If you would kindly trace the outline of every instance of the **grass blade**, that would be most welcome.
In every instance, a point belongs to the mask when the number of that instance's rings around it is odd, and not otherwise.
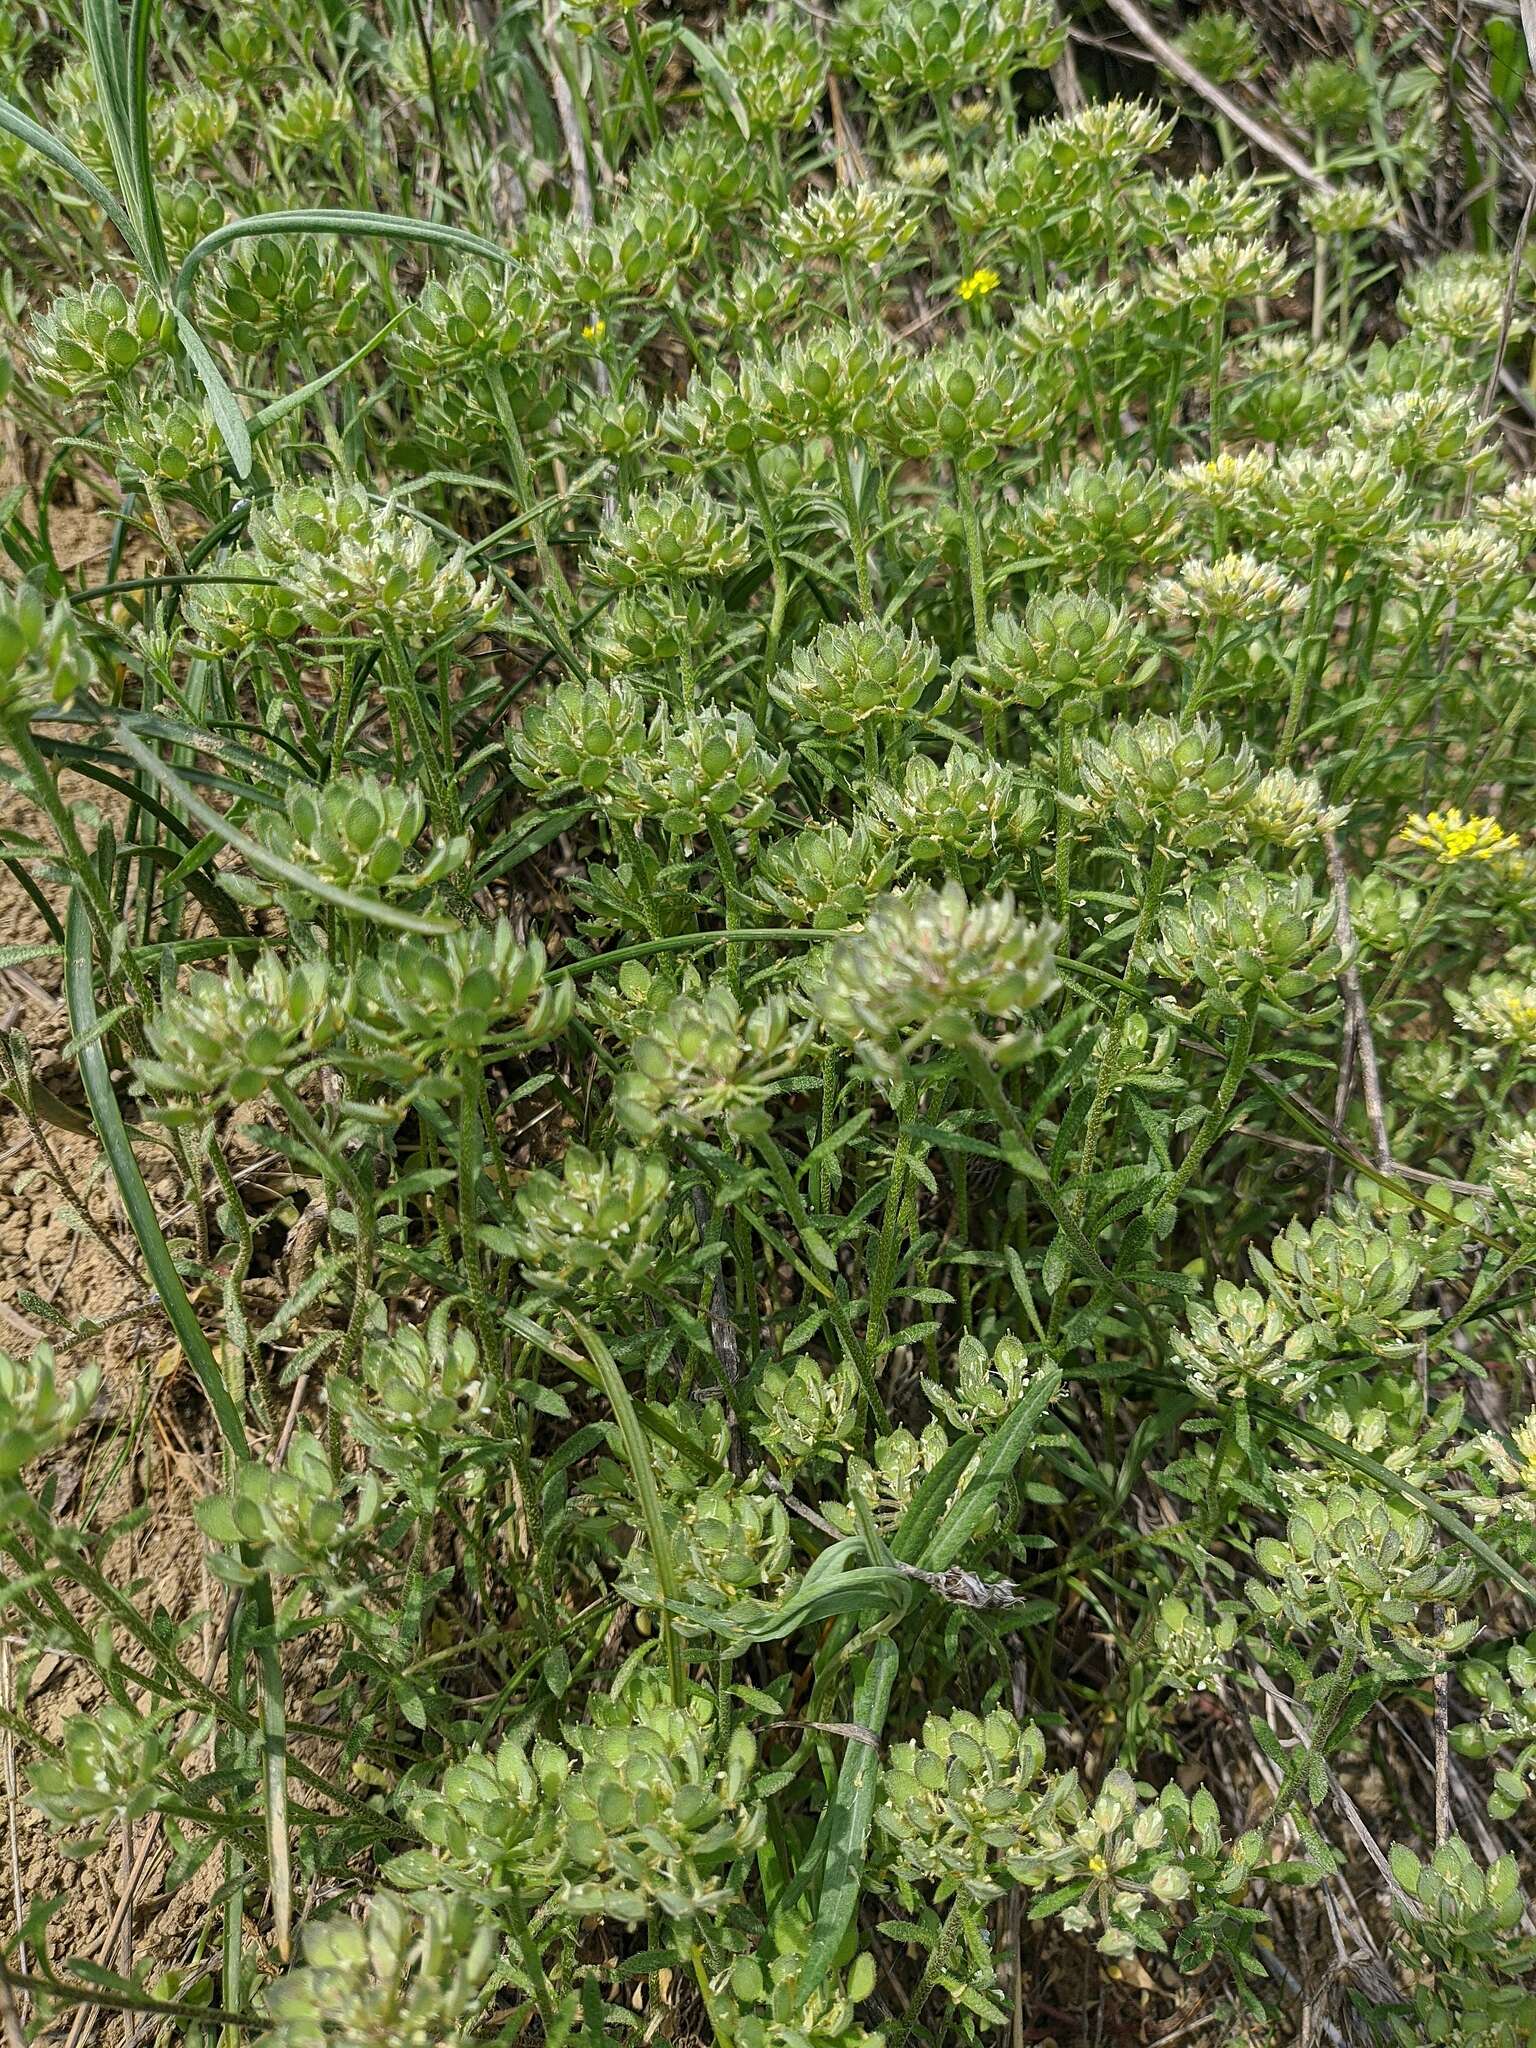
[[[169,261],[160,215],[150,123],[148,71],[152,0],[133,0],[128,37],[128,102],[130,158],[147,269],[157,288],[163,290],[169,281]]]
[[[251,1451],[244,1424],[171,1256],[126,1130],[99,1034],[89,928],[82,900],[77,893],[71,897],[65,925],[65,991],[71,1029],[79,1043],[78,1061],[87,1100],[124,1208],[156,1292],[179,1343],[211,1407],[228,1451],[239,1461],[250,1460]],[[290,1947],[292,1898],[287,1819],[286,1723],[281,1670],[274,1634],[270,1579],[260,1572],[251,1590],[257,1645],[269,1857],[277,1947],[285,1957]]]
[[[139,254],[136,231],[120,202],[100,178],[83,163],[66,145],[8,100],[0,96],[0,128],[41,154],[67,175],[98,205],[135,256]]]
[[[895,1643],[887,1636],[876,1643],[855,1689],[852,1720],[876,1739],[873,1743],[853,1738],[847,1743],[830,1812],[830,1824],[815,1919],[798,1980],[800,1996],[815,1990],[834,1963],[856,1915],[880,1770],[879,1737],[883,1731],[899,1660]]]
[[[242,853],[256,871],[291,884],[340,909],[382,925],[429,936],[442,936],[456,929],[450,922],[405,911],[381,899],[356,895],[272,853],[231,825],[225,816],[199,798],[153,750],[146,746],[125,720],[115,727],[119,742],[135,763],[151,775],[191,816],[228,845]]]
[[[237,475],[242,481],[250,475],[253,458],[250,433],[235,396],[217,363],[188,318],[178,308],[175,325],[184,351],[205,391],[213,417]]]
[[[678,1600],[671,1549],[646,1435],[621,1372],[610,1351],[595,1331],[567,1310],[566,1319],[595,1370],[618,1426],[634,1484],[639,1512],[652,1553],[652,1559],[663,1598],[660,1623],[674,1700],[680,1706],[685,1696],[684,1666],[673,1615]]]
[[[70,900],[65,929],[65,987],[68,1012],[87,1100],[126,1214],[145,1261],[149,1275],[179,1343],[213,1411],[226,1445],[240,1459],[251,1456],[244,1426],[217,1361],[190,1302],[163,1235],[129,1139],[97,1029],[98,1017],[88,925],[82,900],[77,893]]]
[[[244,217],[213,230],[192,247],[180,267],[173,288],[173,302],[179,309],[185,305],[197,270],[210,254],[239,240],[256,236],[290,234],[370,236],[442,246],[509,266],[514,259],[510,251],[468,231],[445,224],[414,220],[409,217],[347,209],[300,209]]]

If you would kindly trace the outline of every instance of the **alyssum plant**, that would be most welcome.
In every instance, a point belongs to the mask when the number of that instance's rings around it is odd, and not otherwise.
[[[103,1939],[61,1941],[42,1894],[5,1952],[8,2017],[39,2032],[103,2003],[167,2039],[356,2044],[705,2038],[729,2048],[1053,2038],[1160,2039],[1204,1999],[1229,2040],[1278,2041],[1323,1978],[1352,2039],[1517,2045],[1536,2037],[1522,1809],[1536,1748],[1529,1582],[1536,1504],[1526,1359],[1536,1196],[1527,672],[1536,646],[1536,495],[1490,410],[1528,309],[1524,261],[1451,255],[1384,282],[1375,242],[1432,167],[1427,86],[1307,65],[1282,90],[1333,191],[1293,196],[1166,110],[1096,84],[1071,108],[1050,99],[1067,30],[1049,0],[885,0],[731,11],[707,39],[669,9],[596,5],[464,19],[253,0],[192,22],[88,0],[83,47],[20,16],[1,52],[0,159],[20,320],[10,416],[41,482],[5,503],[0,720],[13,812],[0,857],[47,933],[4,957],[63,977],[71,1042],[51,1064],[10,1033],[0,1073],[23,1139],[61,1182],[54,1130],[94,1129],[127,1233],[79,1213],[148,1297],[143,1391],[102,1403],[105,1316],[47,1307],[47,1341],[0,1357],[0,1566],[30,1802],[69,1855],[124,1859],[127,1904]],[[211,1611],[169,1611],[128,1565],[114,1480],[165,1403],[202,1461]],[[163,1847],[163,1894],[210,1875],[196,1940],[167,1954],[133,1908]],[[102,515],[105,566],[61,567],[49,514],[66,487]],[[1182,33],[1196,61],[1229,78],[1254,68],[1241,23],[1202,13]],[[43,1657],[91,1673],[97,1706],[57,1721],[25,1702]]]

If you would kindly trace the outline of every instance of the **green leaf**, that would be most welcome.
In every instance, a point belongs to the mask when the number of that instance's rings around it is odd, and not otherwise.
[[[373,923],[431,936],[443,936],[457,928],[446,920],[411,913],[377,898],[359,895],[323,880],[312,872],[269,851],[234,827],[224,815],[202,800],[158,755],[148,748],[126,720],[119,719],[116,726],[117,740],[137,765],[153,777],[188,814],[230,846],[240,851],[256,871],[286,882],[323,901]]]
[[[0,128],[43,155],[68,176],[97,204],[116,229],[132,253],[139,255],[135,231],[123,207],[102,180],[59,140],[4,97],[0,97]]]
[[[242,1459],[250,1455],[243,1422],[174,1264],[129,1140],[102,1046],[87,922],[79,894],[71,897],[66,924],[66,1001],[85,1093],[128,1219],[142,1252],[152,1281],[182,1349],[213,1410],[226,1444]]]
[[[128,68],[129,166],[136,202],[135,207],[145,245],[146,267],[157,289],[163,290],[169,280],[169,262],[160,215],[150,117],[149,66],[150,29],[153,0],[133,0],[127,43]],[[117,10],[117,0],[112,0],[114,15]]]
[[[903,1608],[910,1599],[912,1581],[893,1567],[854,1567],[830,1581],[788,1597],[760,1621],[743,1624],[721,1624],[724,1632],[745,1642],[760,1643],[781,1640],[797,1631],[837,1616],[856,1617]]]
[[[1483,33],[1490,51],[1489,84],[1491,93],[1508,119],[1518,103],[1529,68],[1524,38],[1510,22],[1492,14],[1483,24]]]
[[[1043,1414],[1062,1382],[1059,1369],[1047,1366],[1035,1376],[1018,1406],[987,1442],[970,1479],[939,1528],[921,1562],[924,1569],[941,1572],[954,1563],[990,1512],[1028,1445]]]
[[[239,240],[257,236],[295,234],[380,237],[446,247],[503,264],[514,261],[510,250],[467,231],[447,224],[413,220],[408,217],[349,209],[300,209],[247,216],[222,225],[197,242],[180,265],[173,288],[173,304],[184,308],[197,270],[210,254]]]
[[[968,1435],[951,1444],[938,1463],[924,1478],[907,1506],[891,1543],[892,1554],[901,1563],[916,1564],[930,1543],[961,1475],[976,1453],[979,1439]]]
[[[157,1294],[183,1352],[210,1405],[228,1449],[241,1461],[252,1456],[243,1421],[174,1263],[128,1137],[97,1028],[98,1019],[88,922],[79,892],[71,895],[65,926],[65,993],[71,1028],[80,1045],[79,1066],[87,1098],[121,1201]],[[291,1886],[287,1828],[286,1731],[282,1676],[274,1633],[270,1580],[258,1571],[252,1579],[253,1616],[256,1627],[268,1841],[277,1948],[287,1956],[291,1918]]]
[[[1370,1478],[1382,1490],[1410,1502],[1436,1522],[1442,1532],[1471,1553],[1488,1571],[1530,1601],[1536,1587],[1454,1513],[1391,1468],[1276,1405],[1250,1398],[1249,1405],[1257,1412],[1263,1412],[1283,1430],[1296,1436],[1313,1448]]]
[[[403,307],[385,325],[343,361],[294,390],[266,404],[248,421],[250,437],[254,439],[323,392],[364,359],[383,342],[405,316],[407,308]]]
[[[846,1745],[833,1800],[814,1924],[797,1979],[801,1997],[815,1990],[832,1967],[853,1924],[859,1901],[869,1833],[880,1776],[880,1753],[877,1745],[851,1739]],[[895,1644],[887,1637],[876,1643],[855,1687],[852,1721],[878,1739],[883,1730],[899,1659]]]
[[[184,313],[178,309],[176,313],[177,332],[187,357],[203,386],[215,422],[237,476],[243,481],[250,474],[253,458],[250,434],[237,401],[215,360]]]
[[[677,40],[688,50],[701,74],[708,79],[732,117],[744,140],[750,140],[751,132],[749,118],[729,74],[706,42],[690,29],[681,26],[677,32]]]
[[[613,1411],[630,1471],[640,1520],[650,1545],[652,1562],[663,1597],[661,1627],[674,1703],[681,1705],[685,1695],[683,1664],[673,1618],[678,1606],[669,1531],[664,1520],[649,1443],[619,1366],[598,1333],[568,1310],[565,1318],[592,1366]]]

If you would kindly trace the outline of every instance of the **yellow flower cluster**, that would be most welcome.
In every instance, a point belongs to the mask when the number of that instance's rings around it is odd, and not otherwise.
[[[1399,836],[1409,843],[1433,854],[1438,865],[1447,866],[1467,860],[1488,861],[1499,855],[1517,851],[1519,838],[1503,831],[1497,819],[1491,816],[1465,815],[1456,807],[1443,811],[1409,815],[1400,829]]]
[[[999,273],[990,267],[983,266],[976,269],[960,282],[957,288],[959,298],[966,303],[987,296],[997,288],[1001,281]]]

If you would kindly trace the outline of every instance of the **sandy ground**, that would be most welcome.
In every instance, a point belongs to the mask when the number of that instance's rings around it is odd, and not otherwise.
[[[207,1451],[165,1322],[155,1309],[95,1138],[44,1126],[45,1153],[12,1105],[0,1102],[0,1347],[23,1353],[45,1336],[65,1342],[81,1316],[99,1323],[124,1317],[73,1355],[100,1363],[105,1383],[91,1424],[48,1469],[62,1514],[93,1506],[96,1524],[153,1501],[153,1513],[112,1551],[109,1568],[117,1584],[137,1583],[143,1604],[184,1616],[221,1597],[207,1582],[192,1508],[209,1484]],[[148,1941],[158,1965],[189,1954],[203,1923],[217,1864],[169,1900],[160,1891],[165,1856],[157,1854],[137,1889],[133,1922],[120,1939],[106,1943],[129,1843],[82,1863],[63,1857],[48,1825],[26,1804],[24,1747],[7,1733],[0,1740],[7,1811],[0,1913],[14,1925],[37,1900],[63,1897],[49,1933],[56,1958],[78,1953],[122,1970]],[[80,1103],[71,1068],[59,1055],[69,1036],[56,956],[0,971],[0,1028],[25,1040],[36,1076],[73,1107]],[[48,1740],[71,1714],[89,1713],[103,1698],[96,1677],[68,1654],[31,1655],[18,1635],[0,1637],[0,1694],[18,1718]],[[0,872],[0,945],[47,941],[43,917],[10,876]],[[31,808],[9,790],[0,793],[0,829],[31,834],[40,828]],[[100,2019],[74,2041],[128,2039],[115,2020]],[[87,829],[95,799],[88,784],[68,790]],[[151,1191],[169,1207],[176,1184],[150,1169]],[[80,1211],[88,1212],[118,1257],[83,1226]],[[48,2038],[69,2039],[67,2026]]]
[[[182,1616],[219,1603],[222,1593],[208,1582],[192,1511],[212,1476],[197,1403],[190,1399],[167,1326],[156,1309],[95,1137],[44,1125],[41,1145],[11,1102],[0,1100],[0,1348],[23,1355],[44,1337],[66,1343],[83,1317],[112,1325],[70,1357],[100,1364],[104,1386],[90,1425],[47,1469],[61,1516],[89,1509],[96,1526],[152,1501],[155,1511],[114,1547],[107,1564],[118,1585],[137,1584],[141,1602]],[[63,1856],[47,1824],[26,1804],[26,1745],[0,1732],[0,1778],[7,1816],[0,1851],[0,1923],[13,1927],[39,1900],[62,1899],[49,1933],[56,1960],[76,1953],[121,1971],[149,1952],[158,1967],[192,1958],[207,1922],[206,1902],[218,1875],[215,1861],[172,1898],[163,1893],[165,1851],[155,1848],[135,1890],[135,1910],[120,1936],[107,1941],[125,1867],[145,1843],[143,1835],[82,1863]],[[57,956],[0,969],[0,1031],[24,1042],[36,1077],[73,1108],[83,1107],[70,1064],[60,1056],[70,1036]],[[29,1647],[18,1633],[0,1627],[0,1702],[46,1742],[71,1715],[92,1712],[104,1696],[97,1680],[72,1655]],[[60,565],[87,570],[106,557],[109,529],[96,511],[64,502],[54,507],[50,533]],[[45,919],[8,871],[0,870],[0,947],[49,941]],[[45,2039],[73,2044],[153,2039],[100,2013],[54,2027]],[[47,839],[46,825],[13,788],[0,781],[0,831]],[[87,841],[114,799],[88,782],[67,777],[64,787]],[[0,422],[0,488],[25,479],[5,422]],[[169,1208],[177,1192],[171,1177],[154,1173],[152,1152],[144,1160],[153,1193]],[[80,1221],[83,1212],[97,1225],[105,1244]],[[59,892],[44,881],[57,909]]]

